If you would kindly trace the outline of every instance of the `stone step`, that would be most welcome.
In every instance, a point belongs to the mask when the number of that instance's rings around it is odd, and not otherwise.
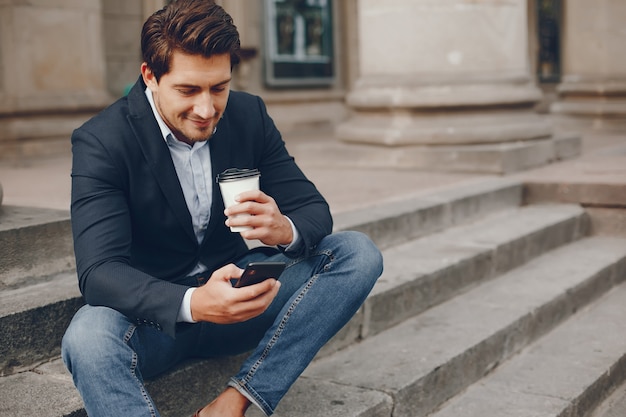
[[[418,239],[384,250],[385,270],[364,306],[367,323],[361,324],[362,331],[361,338],[377,333],[452,297],[469,288],[514,268],[552,249],[576,240],[587,234],[588,220],[583,209],[574,205],[537,205],[504,210],[468,224],[450,228],[440,233]]]
[[[561,326],[533,344],[458,397],[453,399],[431,417],[449,417],[456,416],[475,417],[491,415],[502,417],[513,417],[533,415],[549,417],[587,415],[598,408],[613,390],[626,381],[626,333],[624,329],[624,318],[626,314],[626,285],[621,285],[589,307],[574,316]],[[623,392],[618,392],[614,402],[608,402],[594,415],[599,416],[625,416],[626,409]]]
[[[386,270],[365,305],[350,323],[319,353],[321,359],[366,337],[371,337],[404,319],[419,313],[458,294],[466,289],[492,278],[498,273],[508,270],[553,247],[571,242],[584,234],[586,221],[584,211],[578,206],[547,205],[536,207],[531,206],[505,210],[469,224],[460,226],[384,250]],[[211,361],[199,361],[183,364],[174,371],[150,383],[149,387],[165,416],[176,410],[194,411],[183,407],[199,404],[218,392],[240,364],[243,356]],[[357,408],[370,413],[371,391],[357,387],[347,388],[346,398],[362,398]],[[20,374],[19,378],[26,379],[29,373],[38,375],[31,377],[39,380],[48,373],[37,368],[32,372]],[[315,387],[318,392],[337,389],[331,381]],[[379,399],[390,405],[388,396],[378,393],[372,407],[377,408]],[[15,376],[0,378],[0,384],[15,384]],[[23,334],[36,334],[38,323]],[[186,387],[181,390],[171,390],[172,386]],[[15,293],[11,299],[20,298]],[[63,277],[69,283],[71,278]],[[41,315],[47,317],[50,313]]]
[[[42,266],[22,267],[15,260],[16,269],[23,272],[19,281],[0,289],[0,331],[7,336],[0,344],[0,374],[8,374],[20,371],[50,357],[58,354],[61,337],[74,312],[82,305],[74,270],[65,271],[72,266],[65,255],[72,253],[69,220],[67,213],[54,210],[3,207],[6,222],[2,223],[6,237],[11,235],[16,247],[25,248],[40,235],[46,236],[35,255],[40,257]],[[340,216],[337,224],[340,229],[355,229],[371,233],[381,246],[388,246],[395,242],[407,240],[479,218],[494,212],[519,205],[521,198],[521,186],[518,182],[498,179],[490,182],[466,185],[462,188],[452,187],[437,194],[379,206],[369,212],[360,211]],[[360,322],[356,321],[336,339],[348,344],[360,337]],[[49,274],[28,275],[38,268]],[[327,350],[335,350],[341,343],[330,344]],[[51,265],[58,260],[64,260],[60,268]],[[47,250],[46,245],[59,247]],[[33,264],[33,259],[25,258]]]
[[[606,399],[598,407],[590,417],[622,417],[626,416],[626,381],[621,386],[614,390],[614,392]]]
[[[519,206],[522,200],[522,183],[504,178],[465,184],[461,187],[453,186],[436,193],[373,206],[360,210],[335,214],[335,230],[360,230],[371,236],[381,248],[386,247],[472,220],[504,208]],[[0,290],[20,287],[46,280],[51,275],[73,269],[75,265],[69,211],[2,205],[0,209]]]
[[[74,258],[69,211],[1,205],[0,210],[0,290],[11,289],[38,282],[53,274],[73,269],[75,264]]]
[[[58,359],[48,363],[44,364],[31,371],[7,376],[0,378],[0,390],[2,401],[0,401],[0,417],[29,417],[38,416],[61,417],[87,417],[82,401],[72,382],[71,376],[65,369],[62,360]]]
[[[469,224],[455,227],[439,233],[384,250],[386,269],[364,307],[324,349],[323,354],[332,352],[391,326],[453,296],[466,287],[510,269],[545,251],[578,238],[585,234],[586,220],[583,209],[574,205],[544,205],[504,210]],[[24,370],[41,361],[58,354],[63,333],[73,314],[83,303],[77,288],[75,274],[71,272],[56,275],[44,283],[0,292],[0,330],[7,336],[0,344],[0,372],[8,374]]]
[[[478,219],[506,208],[518,207],[522,204],[523,188],[521,182],[503,178],[481,179],[473,183],[469,181],[461,186],[446,187],[429,194],[406,198],[398,201],[388,202],[334,215],[335,230],[356,230],[366,234],[382,249],[386,248]]]
[[[574,203],[581,204],[585,206],[600,207],[626,208],[626,187],[621,180],[621,178],[616,178],[615,181],[604,181],[601,183],[595,182],[555,180],[550,181],[545,178],[539,179],[528,179],[525,184],[525,201],[530,204],[550,202],[567,203]]]
[[[626,288],[622,285],[606,298],[598,298],[626,278],[626,239],[592,236],[554,250],[526,264],[379,334],[312,363],[278,407],[275,416],[303,417],[322,416],[369,417],[405,417],[426,416],[473,385],[480,389],[483,377],[491,372],[498,376],[500,364],[532,355],[536,348],[527,348],[520,356],[514,357],[530,343],[547,334],[546,340],[561,341],[564,331],[576,336],[576,323],[582,323],[579,338],[557,349],[551,358],[539,357],[516,366],[516,371],[507,371],[513,384],[517,373],[529,374],[528,369],[537,370],[536,379],[526,380],[516,387],[523,393],[535,384],[537,393],[547,392],[554,378],[549,366],[577,368],[581,373],[574,378],[562,377],[561,385],[570,384],[589,394],[568,407],[576,407],[584,399],[595,398],[591,393],[599,386],[592,377],[578,381],[585,375],[596,375],[605,381],[598,387],[608,390],[610,384],[619,385],[619,381],[609,381],[613,371],[623,379],[626,342],[623,330]],[[506,414],[501,410],[471,414],[460,407],[447,415],[561,416],[574,414],[551,414],[555,398],[537,396],[531,405],[522,400],[515,404],[517,413]],[[506,392],[514,389],[507,386],[507,378],[500,378],[501,389],[483,398],[483,406],[500,401],[506,409]],[[557,328],[562,322],[592,303],[593,307],[580,313],[581,318]],[[247,417],[261,416],[255,409]],[[578,344],[584,345],[587,349],[577,349]],[[618,346],[603,347],[615,342]],[[570,355],[561,354],[569,348]]]
[[[537,139],[509,142],[462,145],[440,145],[436,146],[418,145],[403,146],[398,144],[392,145],[337,141],[308,141],[304,143],[290,146],[290,153],[298,160],[307,160],[306,167],[322,168],[332,166],[338,166],[358,168],[386,168],[390,167],[434,171],[503,174],[516,172],[543,165],[551,161],[571,158],[580,154],[581,140],[579,135],[570,134],[566,135],[558,135]]]
[[[31,368],[38,363],[47,361],[51,358],[60,354],[60,345],[61,339],[73,315],[83,304],[83,300],[78,289],[76,276],[75,272],[63,272],[49,277],[46,281],[24,287],[0,291],[0,346],[0,376],[24,371]]]

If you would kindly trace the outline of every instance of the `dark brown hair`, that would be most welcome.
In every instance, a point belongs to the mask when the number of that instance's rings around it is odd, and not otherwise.
[[[170,71],[171,57],[174,50],[179,50],[185,53],[207,57],[226,53],[230,54],[231,68],[240,62],[240,41],[238,32],[230,15],[211,0],[176,0],[155,13],[147,19],[143,26],[141,37],[141,46],[143,59],[155,76],[157,81]]]

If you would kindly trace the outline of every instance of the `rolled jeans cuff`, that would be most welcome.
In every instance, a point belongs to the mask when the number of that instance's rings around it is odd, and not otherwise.
[[[228,381],[228,386],[233,388],[235,389],[241,394],[245,397],[254,405],[262,411],[264,415],[269,416],[266,412],[265,410],[249,392],[240,384],[239,384],[235,378],[231,378],[229,382]]]

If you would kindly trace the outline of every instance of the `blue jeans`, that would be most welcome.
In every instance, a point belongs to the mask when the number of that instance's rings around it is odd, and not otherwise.
[[[363,303],[382,271],[382,256],[374,244],[363,234],[356,232],[340,232],[325,237],[309,257],[293,259],[279,253],[271,256],[254,251],[236,263],[241,267],[253,260],[280,260],[288,263],[280,279],[282,285],[276,298],[263,314],[245,322],[228,325],[210,323],[180,324],[175,340],[150,326],[139,326],[115,310],[105,307],[84,306],[76,314],[67,330],[62,343],[63,360],[70,371],[90,417],[131,415],[136,417],[160,416],[143,384],[143,380],[165,371],[183,359],[194,357],[211,357],[252,351],[237,375],[231,378],[229,385],[237,389],[269,416],[273,413],[278,403],[325,343],[347,323]]]

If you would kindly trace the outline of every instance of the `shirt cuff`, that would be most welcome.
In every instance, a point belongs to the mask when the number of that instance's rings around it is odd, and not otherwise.
[[[177,321],[180,322],[196,323],[196,321],[192,319],[191,306],[191,297],[196,288],[192,287],[185,292],[179,311]]]
[[[281,247],[286,251],[289,251],[294,250],[299,246],[300,242],[300,236],[297,229],[294,224],[292,220],[287,216],[285,216],[291,225],[293,236],[292,242],[288,245],[287,246],[283,245],[278,245]]]

